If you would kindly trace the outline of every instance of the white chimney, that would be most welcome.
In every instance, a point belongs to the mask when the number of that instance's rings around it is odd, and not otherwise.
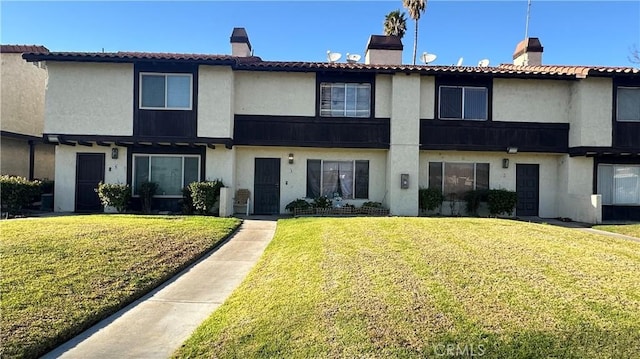
[[[539,38],[530,38],[528,37],[523,40],[517,44],[515,51],[513,55],[513,64],[519,66],[538,66],[542,65],[542,58],[543,48],[540,42]]]
[[[402,65],[402,55],[403,45],[400,37],[396,36],[375,35],[371,35],[369,39],[365,53],[365,64]]]
[[[232,50],[232,56],[239,57],[247,57],[252,56],[252,49],[248,37],[246,30],[243,28],[234,28],[230,39]]]

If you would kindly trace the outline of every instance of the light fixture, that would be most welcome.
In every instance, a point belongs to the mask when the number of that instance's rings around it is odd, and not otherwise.
[[[289,153],[288,158],[288,160],[289,164],[293,164],[294,162],[294,155],[293,153]]]
[[[58,143],[59,141],[58,135],[48,135],[48,140],[49,142]]]
[[[518,152],[518,148],[516,147],[507,147],[507,153],[512,154],[516,154]]]
[[[114,147],[113,149],[112,147],[111,154],[111,158],[114,159],[118,159],[119,151],[120,150],[116,147]]]
[[[509,159],[505,158],[502,161],[502,168],[506,168],[505,169],[509,167]]]

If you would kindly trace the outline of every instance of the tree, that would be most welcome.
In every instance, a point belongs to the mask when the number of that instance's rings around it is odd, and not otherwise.
[[[412,57],[413,61],[413,65],[415,65],[416,61],[417,46],[418,36],[418,22],[423,12],[425,11],[427,0],[403,0],[403,5],[407,10],[410,16],[415,22],[414,44],[413,49],[413,55]]]
[[[385,16],[384,27],[384,34],[387,35],[397,36],[401,38],[403,37],[406,31],[406,20],[405,13],[399,10],[392,11]]]
[[[636,45],[634,44],[630,50],[630,54],[628,57],[628,59],[631,63],[640,64],[640,51]]]

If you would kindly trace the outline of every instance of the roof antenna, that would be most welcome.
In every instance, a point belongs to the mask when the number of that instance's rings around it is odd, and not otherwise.
[[[530,16],[531,0],[528,0],[527,11],[525,29],[525,35],[524,39],[526,40],[528,37],[528,33]]]

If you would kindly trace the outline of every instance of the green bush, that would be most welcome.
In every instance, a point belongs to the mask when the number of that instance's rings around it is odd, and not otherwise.
[[[465,193],[464,198],[466,202],[466,210],[469,215],[476,215],[481,202],[487,202],[488,198],[488,190],[473,190]]]
[[[141,202],[142,211],[145,213],[150,213],[152,208],[152,202],[153,198],[157,192],[158,187],[159,187],[158,183],[154,182],[150,182],[144,181],[146,182],[141,183],[139,191]]]
[[[381,202],[377,202],[369,201],[362,204],[363,209],[364,207],[377,208],[381,208],[383,207]]]
[[[440,190],[435,188],[419,188],[419,208],[423,210],[434,210],[439,207],[440,207],[444,200],[444,196]]]
[[[40,179],[41,185],[41,194],[53,194],[54,192],[54,188],[55,182],[52,180],[46,179],[42,179],[41,181]]]
[[[303,199],[297,199],[285,205],[285,209],[290,212],[292,212],[296,209],[308,209],[312,207],[310,203]]]
[[[25,207],[37,200],[41,193],[41,182],[36,180],[34,181],[30,181],[23,177],[4,175],[0,177],[0,184],[1,202],[3,207],[6,207],[7,212],[12,215],[20,213],[23,209]]]
[[[511,217],[513,210],[517,203],[517,196],[516,192],[503,189],[493,189],[489,190],[488,197],[488,204],[490,213],[493,217],[503,213],[507,213]]]
[[[182,199],[182,213],[185,214],[193,214],[194,212],[194,208],[191,193],[189,186],[187,186],[182,189],[183,198]]]
[[[131,195],[131,190],[128,184],[107,184],[100,182],[96,191],[103,206],[110,206],[116,208],[117,212],[121,213],[125,212],[128,206]]]
[[[312,203],[312,207],[315,208],[331,208],[333,204],[332,200],[325,196],[320,196],[322,197],[315,198],[313,202]]]
[[[218,198],[219,200],[220,190],[224,185],[221,180],[213,180],[215,181],[194,182],[188,185],[190,191],[194,210],[201,214],[209,214],[213,209]]]

